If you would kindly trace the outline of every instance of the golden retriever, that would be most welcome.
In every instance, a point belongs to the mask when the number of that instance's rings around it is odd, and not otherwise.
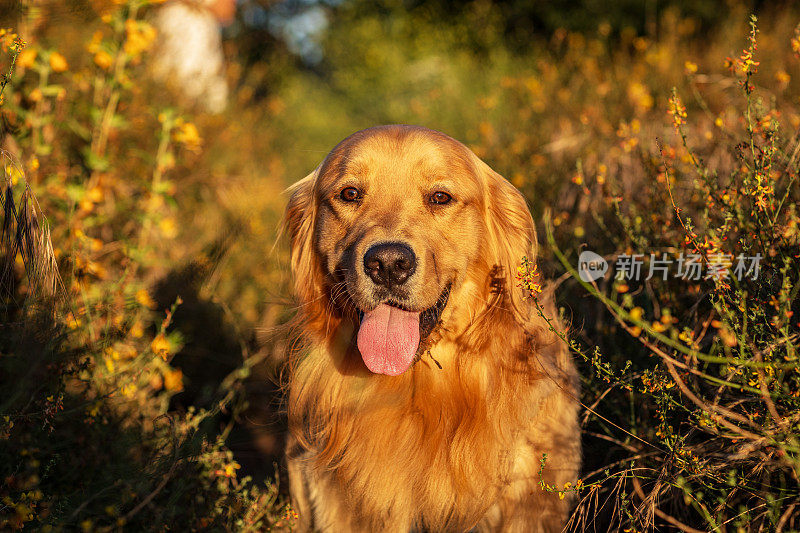
[[[302,342],[295,344],[288,363],[288,412],[290,432],[287,455],[291,494],[302,530],[348,532],[469,531],[561,531],[571,502],[541,484],[560,487],[577,479],[580,457],[576,371],[567,350],[516,284],[515,272],[523,257],[536,258],[536,240],[532,218],[522,195],[461,143],[441,133],[421,127],[394,125],[370,128],[351,135],[335,147],[314,172],[291,187],[285,222],[291,245],[291,263],[299,304],[298,319]],[[551,318],[554,307],[546,290],[539,298]]]

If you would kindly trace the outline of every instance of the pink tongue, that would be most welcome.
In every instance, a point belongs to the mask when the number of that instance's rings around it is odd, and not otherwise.
[[[401,374],[407,370],[412,363],[418,348],[420,339],[419,328],[419,313],[405,311],[382,303],[372,311],[364,314],[357,336],[357,345],[365,364],[371,372],[395,376]]]

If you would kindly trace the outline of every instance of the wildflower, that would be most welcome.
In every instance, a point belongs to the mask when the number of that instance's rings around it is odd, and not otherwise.
[[[151,309],[156,307],[156,304],[146,289],[141,289],[136,293],[135,298],[136,302],[143,306]]]
[[[289,505],[287,505],[285,509],[285,511],[283,517],[284,520],[297,520],[299,517],[298,513]]]
[[[49,62],[51,69],[55,72],[63,72],[68,70],[68,65],[66,60],[63,55],[57,52],[53,52],[49,58]]]
[[[627,92],[628,97],[639,109],[646,111],[652,108],[654,103],[654,99],[643,83],[635,82],[628,85]]]
[[[156,37],[156,31],[154,27],[146,22],[129,19],[125,21],[125,26],[127,37],[123,47],[125,53],[135,58],[151,47]]]
[[[796,57],[800,58],[800,23],[795,28],[794,32],[794,36],[790,40],[791,49]]]
[[[159,228],[162,234],[166,238],[171,239],[177,236],[177,225],[175,219],[171,217],[166,217],[159,222]]]
[[[672,117],[674,126],[678,131],[683,123],[684,124],[687,117],[686,109],[677,93],[673,89],[673,93],[670,97],[668,103],[668,114]]]
[[[179,143],[184,144],[190,151],[198,151],[202,142],[202,140],[196,127],[193,123],[190,122],[180,123],[173,135],[174,140]]]
[[[235,470],[239,470],[240,466],[237,462],[232,462],[234,463],[230,463],[225,466],[225,475],[229,477],[233,477],[235,474]]]
[[[30,48],[31,49],[26,49],[21,52],[18,57],[16,63],[17,66],[23,68],[29,68],[33,66],[36,58],[38,54],[37,50]]]
[[[103,33],[100,29],[94,32],[91,40],[87,43],[86,48],[87,51],[92,54],[96,54],[100,49],[100,45],[102,41],[103,37]]]
[[[103,50],[99,50],[94,56],[93,60],[96,65],[105,70],[109,69],[112,63],[113,59],[111,55],[107,52]]]
[[[156,336],[151,343],[151,348],[154,354],[159,355],[162,359],[166,360],[169,355],[170,351],[170,345],[169,341],[163,333]]]
[[[168,391],[179,392],[183,390],[183,375],[181,369],[173,369],[175,370],[170,370],[164,373],[163,377],[164,381],[164,386]]]
[[[25,47],[26,43],[18,37],[18,35],[9,29],[0,28],[0,47],[4,53],[10,51],[13,53]]]
[[[735,60],[735,66],[741,75],[747,77],[741,81],[742,85],[748,94],[755,88],[748,82],[749,76],[755,74],[760,63],[753,60],[755,51],[757,50],[756,36],[758,32],[756,25],[756,16],[751,16],[750,26],[751,30],[748,39],[748,46],[743,51],[740,57]]]
[[[130,330],[130,335],[134,338],[141,338],[144,333],[143,325],[140,321],[136,321],[132,326]]]
[[[532,295],[542,292],[542,287],[538,280],[538,267],[535,263],[531,263],[525,255],[522,259],[521,263],[518,267],[516,276],[518,281],[517,286],[523,289],[527,294]]]
[[[690,74],[695,74],[698,70],[698,65],[690,61],[686,61],[684,67],[685,65],[685,70],[687,74],[692,75]]]

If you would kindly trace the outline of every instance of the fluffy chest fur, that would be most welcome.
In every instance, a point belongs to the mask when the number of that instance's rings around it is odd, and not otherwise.
[[[295,429],[304,428],[309,453],[309,466],[345,501],[354,523],[368,530],[381,530],[389,519],[403,517],[413,525],[438,530],[466,530],[475,526],[497,499],[508,479],[518,441],[534,430],[542,402],[556,388],[535,365],[515,366],[519,351],[533,349],[522,334],[514,339],[505,338],[480,354],[453,354],[461,348],[457,343],[441,341],[433,350],[433,356],[446,362],[441,369],[427,356],[400,378],[346,372],[348,358],[358,357],[349,349],[340,354],[312,353],[298,362],[290,395],[290,411],[299,414],[291,420]]]

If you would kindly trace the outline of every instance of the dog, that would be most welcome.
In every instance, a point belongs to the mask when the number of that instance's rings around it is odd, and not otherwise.
[[[573,492],[562,490],[567,482],[576,483],[580,462],[577,373],[564,342],[553,331],[561,329],[549,289],[537,296],[543,313],[538,312],[515,278],[523,256],[534,262],[537,245],[532,217],[522,194],[461,143],[440,132],[416,126],[392,125],[369,128],[351,135],[333,149],[315,171],[291,187],[284,223],[291,245],[291,267],[299,306],[294,330],[299,332],[288,359],[287,404],[289,431],[286,453],[291,495],[300,530],[340,532],[477,531],[562,531]]]

